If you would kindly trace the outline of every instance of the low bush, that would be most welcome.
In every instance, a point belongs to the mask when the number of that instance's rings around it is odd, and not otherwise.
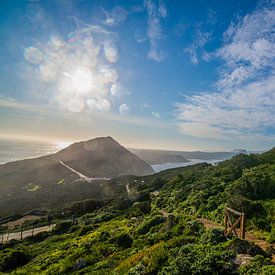
[[[8,249],[1,252],[0,253],[0,271],[5,272],[11,271],[17,268],[26,264],[30,258],[30,256],[25,252],[27,251],[21,250]]]
[[[267,255],[265,251],[263,250],[257,245],[251,242],[245,240],[237,239],[232,239],[228,244],[228,248],[238,254],[248,254],[252,256],[253,257],[257,255],[261,255],[265,257],[267,257]]]
[[[225,237],[222,229],[218,229],[214,228],[214,229],[207,230],[201,237],[202,242],[205,243],[209,243],[215,245],[226,241],[227,239]]]
[[[60,221],[62,222],[58,222],[55,227],[53,231],[54,231],[54,233],[58,234],[62,234],[67,233],[72,225],[72,222],[70,221]]]
[[[137,230],[137,234],[146,234],[150,229],[151,228],[164,222],[165,220],[165,218],[163,216],[157,215],[145,220],[144,221]]]
[[[128,248],[131,247],[133,241],[129,234],[125,233],[121,233],[117,235],[116,235],[111,238],[110,238],[109,242],[117,245],[120,247],[124,248]]]

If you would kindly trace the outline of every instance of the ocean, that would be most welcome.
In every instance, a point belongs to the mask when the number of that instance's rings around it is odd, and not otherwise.
[[[50,154],[54,153],[61,149],[59,144],[38,142],[33,142],[13,140],[0,139],[0,164],[6,163],[8,162],[15,161],[28,158],[32,158]]]
[[[55,153],[60,150],[69,145],[69,143],[63,142],[54,143],[21,141],[13,140],[0,139],[0,165],[5,163],[24,159],[37,157]],[[178,163],[167,163],[151,165],[155,172],[159,172],[163,170],[180,167],[186,166],[199,163],[206,162],[214,164],[221,160],[208,160],[193,159],[188,162]]]
[[[210,163],[214,165],[223,160],[207,160],[195,159],[191,159],[187,162],[169,163],[157,164],[151,165],[155,172],[159,172],[165,170],[174,168],[183,167],[196,164],[205,162],[206,163]]]

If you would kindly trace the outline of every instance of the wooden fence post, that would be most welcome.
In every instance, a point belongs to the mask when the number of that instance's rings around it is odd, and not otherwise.
[[[22,240],[23,234],[23,226],[21,224],[20,235],[20,240]]]
[[[224,225],[225,227],[224,231],[224,235],[227,237],[231,232],[233,232],[235,236],[241,238],[241,239],[245,239],[245,213],[242,213],[228,207],[225,207]],[[238,232],[237,226],[240,225],[240,232]],[[235,217],[233,217],[233,215],[238,216],[238,218],[239,219],[235,220]],[[229,227],[229,231],[228,229]]]
[[[9,228],[7,232],[7,237],[6,242],[8,242],[9,238]]]
[[[242,213],[241,215],[241,219],[240,232],[241,230],[240,234],[241,233],[240,235],[241,239],[245,239],[245,213]]]
[[[226,234],[227,230],[228,219],[227,214],[227,209],[225,208],[224,224],[225,228],[224,230],[224,234]]]
[[[32,238],[34,235],[34,225],[33,223],[32,230]]]

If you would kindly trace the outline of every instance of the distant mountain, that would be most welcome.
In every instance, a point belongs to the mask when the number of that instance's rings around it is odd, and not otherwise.
[[[241,153],[243,153],[238,151],[238,152],[233,151],[229,152],[214,152],[192,151],[174,151],[158,150],[136,149],[128,149],[132,152],[148,163],[151,164],[161,164],[169,162],[171,163],[186,162],[189,160],[193,159],[208,160],[223,160],[228,159],[237,154]],[[244,151],[247,153],[245,150]]]
[[[243,149],[234,149],[232,152],[236,154],[248,154],[247,150]]]
[[[24,211],[50,204],[53,206],[57,205],[61,202],[85,198],[107,198],[111,196],[114,191],[112,186],[106,180],[103,184],[105,178],[112,178],[125,175],[148,175],[155,172],[150,165],[123,147],[111,137],[102,137],[75,143],[68,147],[54,154],[36,158],[7,163],[0,166],[0,218],[7,208],[12,208],[12,205],[17,205],[16,211]],[[93,181],[96,177],[99,181]]]
[[[115,177],[125,175],[146,175],[151,174],[155,171],[145,162],[122,146],[111,137],[101,137],[82,142],[75,143],[51,156],[52,159],[56,159],[63,162],[72,167],[76,170],[90,177]]]
[[[138,156],[143,160],[152,165],[156,164],[169,163],[178,163],[187,162],[189,161],[185,159],[184,156],[179,153],[171,151],[157,150],[152,150],[134,149],[129,149],[130,151]]]
[[[189,152],[187,151],[181,151],[182,155],[187,159],[192,159],[211,160],[223,160],[228,159],[235,155],[237,154],[233,152],[220,151],[222,152],[212,152],[194,151]]]

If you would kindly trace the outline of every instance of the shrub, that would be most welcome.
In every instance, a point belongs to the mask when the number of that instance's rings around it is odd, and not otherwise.
[[[29,256],[25,251],[21,250],[18,250],[9,249],[2,251],[0,254],[0,271],[1,271],[5,272],[13,270],[18,267],[21,266],[25,265],[28,261],[29,260]]]
[[[238,254],[248,254],[252,256],[253,257],[257,255],[261,255],[265,257],[267,256],[266,252],[262,250],[259,246],[251,242],[244,240],[238,239],[234,239],[228,243],[228,248]]]
[[[88,233],[89,232],[93,231],[95,228],[95,226],[93,225],[83,225],[85,226],[81,226],[77,234],[78,236],[82,236]]]
[[[275,274],[275,266],[271,263],[270,259],[267,259],[260,255],[258,255],[254,257],[250,263],[239,268],[239,274],[244,275],[248,275],[257,274],[266,275]]]
[[[153,217],[149,219],[144,221],[140,226],[137,231],[138,234],[146,234],[150,229],[150,228],[155,226],[164,222],[164,220],[165,220],[163,216],[157,215],[158,216],[153,216]]]
[[[44,240],[51,235],[51,232],[48,232],[44,231],[46,232],[41,232],[33,236],[32,236],[25,238],[26,241],[33,242],[40,242]]]
[[[226,241],[226,239],[224,235],[223,230],[214,228],[214,229],[207,230],[202,236],[201,238],[202,242],[205,242],[210,243],[215,245]]]
[[[109,242],[117,245],[120,247],[124,248],[128,248],[131,247],[133,241],[131,237],[130,238],[129,234],[125,233],[121,233],[117,235],[116,235],[109,240]]]
[[[57,223],[54,229],[54,232],[57,234],[62,234],[67,233],[71,226],[72,226],[72,222],[70,221],[62,221],[58,223]]]
[[[72,233],[80,229],[82,227],[79,225],[73,225],[73,227],[72,225],[68,231],[68,233]]]
[[[92,212],[104,206],[107,203],[104,201],[98,201],[89,199],[81,201],[73,202],[67,205],[63,210],[67,215],[71,214],[78,215],[87,213]]]
[[[162,178],[158,177],[159,178],[155,178],[152,183],[151,186],[151,191],[153,191],[161,188],[167,181]]]
[[[92,221],[94,223],[99,223],[103,222],[108,221],[116,217],[114,214],[110,213],[103,213],[105,214],[101,214],[93,218]]]
[[[130,217],[139,216],[141,215],[150,213],[151,207],[151,202],[149,201],[144,201],[142,202],[135,202],[129,209],[128,214]]]

